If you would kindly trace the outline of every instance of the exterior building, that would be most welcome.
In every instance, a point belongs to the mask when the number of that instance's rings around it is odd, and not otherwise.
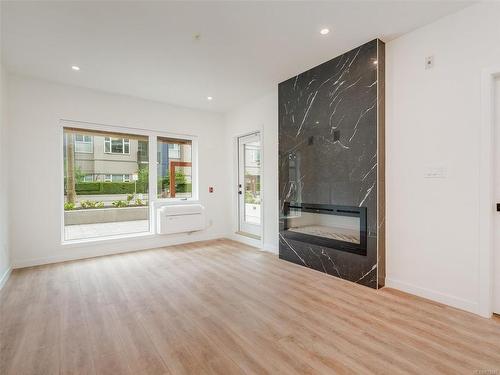
[[[148,148],[148,141],[139,139],[117,138],[97,135],[75,134],[75,168],[81,179],[85,182],[101,181],[106,182],[131,182],[143,166],[147,166],[149,161]],[[167,157],[162,156],[162,161],[191,161],[191,153],[185,151],[186,145],[169,143],[164,146],[168,150]],[[190,182],[191,179],[190,173],[185,173]],[[167,162],[164,169],[168,170],[168,162]],[[180,168],[184,172],[187,168]]]
[[[133,180],[133,175],[137,174],[142,164],[148,163],[147,141],[137,139],[117,138],[80,134],[75,134],[75,166],[77,171],[85,182],[99,181],[110,182],[129,182]]]

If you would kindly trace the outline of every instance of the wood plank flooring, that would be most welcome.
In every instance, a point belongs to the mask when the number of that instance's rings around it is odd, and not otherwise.
[[[486,319],[389,289],[376,291],[283,261],[274,256],[228,240],[218,240],[16,270],[0,294],[0,374],[320,374],[500,374],[500,320]]]

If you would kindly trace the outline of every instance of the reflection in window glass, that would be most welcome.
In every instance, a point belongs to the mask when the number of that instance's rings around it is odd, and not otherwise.
[[[64,240],[75,240],[144,232],[148,232],[150,227],[148,193],[149,184],[148,138],[143,136],[130,134],[123,135],[109,134],[82,129],[72,129],[64,128]]]
[[[157,147],[158,153],[158,161],[157,179],[158,187],[158,198],[192,198],[192,141],[188,140],[158,137]]]

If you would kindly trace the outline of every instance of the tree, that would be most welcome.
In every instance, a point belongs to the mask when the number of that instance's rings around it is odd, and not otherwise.
[[[74,139],[74,134],[70,132],[66,136],[66,147],[67,155],[66,153],[67,163],[67,202],[74,204],[76,201],[75,175]]]

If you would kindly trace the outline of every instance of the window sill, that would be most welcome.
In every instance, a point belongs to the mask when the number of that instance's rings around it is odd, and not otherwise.
[[[190,204],[198,204],[200,203],[199,199],[195,198],[189,198],[185,199],[179,198],[157,198],[155,201],[155,207],[160,206],[169,205]]]
[[[114,236],[98,237],[85,239],[71,240],[63,240],[61,243],[62,246],[70,248],[72,247],[76,247],[88,245],[94,245],[97,243],[101,243],[120,242],[125,241],[136,238],[144,239],[145,238],[151,238],[156,235],[151,231],[147,232],[118,235]]]

